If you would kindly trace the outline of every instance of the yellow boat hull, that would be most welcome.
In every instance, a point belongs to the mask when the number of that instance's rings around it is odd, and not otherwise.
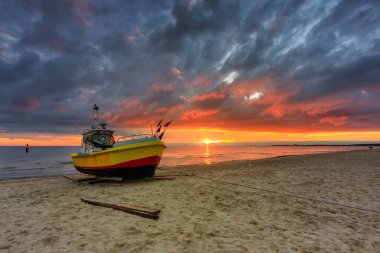
[[[90,153],[77,153],[71,154],[74,166],[78,171],[86,174],[90,174],[98,176],[114,176],[130,178],[153,177],[156,169],[161,159],[163,152],[166,147],[165,143],[156,138],[148,138],[132,141],[127,141],[120,145],[116,145],[112,148],[109,148],[105,150],[94,151]]]

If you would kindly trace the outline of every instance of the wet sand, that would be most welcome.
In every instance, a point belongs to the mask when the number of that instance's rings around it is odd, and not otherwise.
[[[157,171],[157,175],[174,175],[180,172],[194,176],[175,176],[174,180],[163,180],[151,182],[105,183],[92,185],[72,181],[62,177],[28,180],[0,181],[0,228],[0,252],[379,252],[380,246],[380,149],[368,150],[284,157],[260,160],[231,162],[209,165],[168,167]],[[80,201],[82,197],[161,209],[160,220],[151,220],[107,208],[89,205]],[[333,203],[349,206],[354,208],[338,206]],[[310,199],[325,201],[318,202]]]

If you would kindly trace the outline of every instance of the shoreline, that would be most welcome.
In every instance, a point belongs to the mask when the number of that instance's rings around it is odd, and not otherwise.
[[[181,252],[376,252],[380,246],[380,214],[331,205],[326,202],[380,211],[380,149],[372,150],[357,150],[329,153],[299,155],[251,160],[231,161],[208,165],[193,165],[165,167],[156,171],[158,175],[188,174],[188,176],[174,176],[174,180],[161,180],[150,182],[103,183],[92,185],[74,182],[61,176],[57,177],[0,183],[0,200],[2,204],[0,225],[4,231],[0,236],[0,251],[5,252]],[[81,202],[79,198],[89,198],[136,206],[143,206],[161,210],[160,219],[155,221],[102,207],[92,206]],[[295,198],[284,195],[273,194],[273,192],[289,193],[303,198]],[[309,199],[320,199],[327,203],[314,202]]]
[[[282,155],[270,157],[253,159],[244,159],[232,160],[217,162],[210,164],[202,163],[198,163],[181,165],[163,166],[162,168],[185,167],[192,166],[190,167],[197,166],[222,165],[226,163],[237,163],[241,162],[248,161],[267,160],[280,158],[294,156],[303,156],[314,155],[334,153],[362,151],[363,150],[346,150],[342,151],[333,151],[323,152],[304,154],[296,154]],[[73,168],[73,173],[67,174],[62,174],[42,176],[19,177],[11,178],[0,179],[0,184],[3,183],[18,181],[38,180],[40,179],[42,180],[52,178],[68,176],[73,175],[86,175],[75,170],[74,166]],[[288,146],[286,145],[272,145],[275,146]],[[69,162],[65,162],[65,164],[69,163],[73,163],[71,161]],[[161,166],[160,166],[156,169],[158,170]],[[374,150],[377,149],[376,147]],[[293,145],[288,145],[291,146]]]

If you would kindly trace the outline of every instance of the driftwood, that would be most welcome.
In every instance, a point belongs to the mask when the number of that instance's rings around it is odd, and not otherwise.
[[[101,201],[81,198],[81,201],[89,204],[111,208],[115,210],[123,211],[132,214],[137,215],[142,217],[156,220],[159,219],[159,215],[160,211],[159,209],[156,209],[141,207],[123,206],[108,202]]]
[[[160,213],[161,210],[159,209],[145,207],[137,206],[126,206],[124,205],[120,207],[123,207],[128,209],[132,209],[138,211],[146,212],[156,214]],[[91,199],[89,199],[81,198],[82,201],[95,202],[100,203],[105,205],[114,206],[121,206],[114,203],[106,201],[102,201]]]

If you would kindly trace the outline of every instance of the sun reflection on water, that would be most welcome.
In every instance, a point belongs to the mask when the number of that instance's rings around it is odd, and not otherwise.
[[[210,152],[209,146],[207,143],[205,146],[205,160],[204,160],[206,164],[211,164],[211,160],[210,157],[211,153]]]

